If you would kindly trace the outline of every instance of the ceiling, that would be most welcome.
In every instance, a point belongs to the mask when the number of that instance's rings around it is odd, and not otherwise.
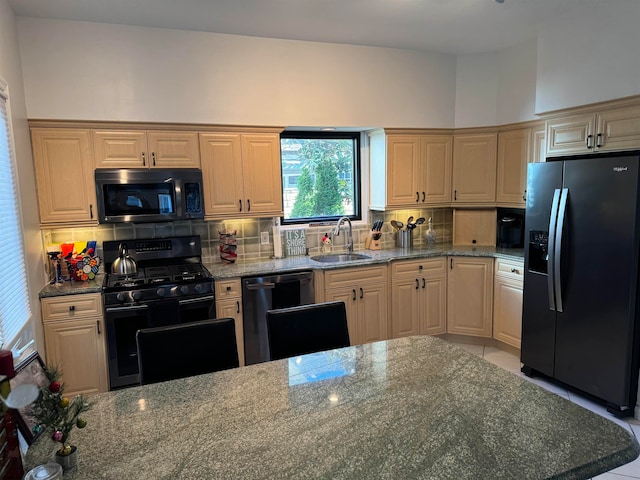
[[[109,23],[288,39],[412,49],[453,54],[473,54],[501,50],[535,37],[537,25],[558,15],[602,1],[598,0],[505,0],[501,4],[493,0],[37,0],[8,0],[16,15],[21,16]]]

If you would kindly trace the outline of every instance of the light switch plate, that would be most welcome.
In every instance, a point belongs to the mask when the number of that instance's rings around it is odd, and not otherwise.
[[[269,244],[269,232],[261,232],[261,244]]]

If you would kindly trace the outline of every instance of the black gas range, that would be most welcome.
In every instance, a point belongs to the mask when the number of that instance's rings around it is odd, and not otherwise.
[[[112,264],[120,255],[120,244],[126,244],[130,256],[137,264],[136,273],[126,275],[107,273],[103,286],[104,314],[106,327],[110,389],[139,384],[136,341],[136,332],[141,329],[215,318],[214,284],[211,274],[202,263],[201,241],[199,236],[178,237],[109,241],[103,242],[103,253],[106,272],[110,272]]]

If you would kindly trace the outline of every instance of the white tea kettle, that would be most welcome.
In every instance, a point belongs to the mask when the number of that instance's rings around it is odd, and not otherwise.
[[[111,267],[111,270],[113,274],[125,275],[137,273],[137,265],[134,259],[130,257],[127,247],[125,243],[119,243],[119,257],[114,260]]]

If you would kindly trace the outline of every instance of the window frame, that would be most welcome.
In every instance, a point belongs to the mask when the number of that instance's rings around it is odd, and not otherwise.
[[[354,206],[354,213],[350,215],[340,215],[317,217],[308,217],[292,219],[285,219],[284,214],[280,219],[281,226],[291,226],[307,224],[312,226],[316,224],[321,224],[334,223],[340,218],[345,216],[353,222],[363,220],[362,193],[361,185],[363,172],[361,167],[362,149],[361,132],[355,131],[348,132],[291,130],[281,132],[280,139],[317,139],[329,140],[336,139],[348,139],[354,142],[353,196]],[[281,170],[281,182],[284,204],[284,175]],[[280,162],[282,166],[282,147],[281,149]]]

